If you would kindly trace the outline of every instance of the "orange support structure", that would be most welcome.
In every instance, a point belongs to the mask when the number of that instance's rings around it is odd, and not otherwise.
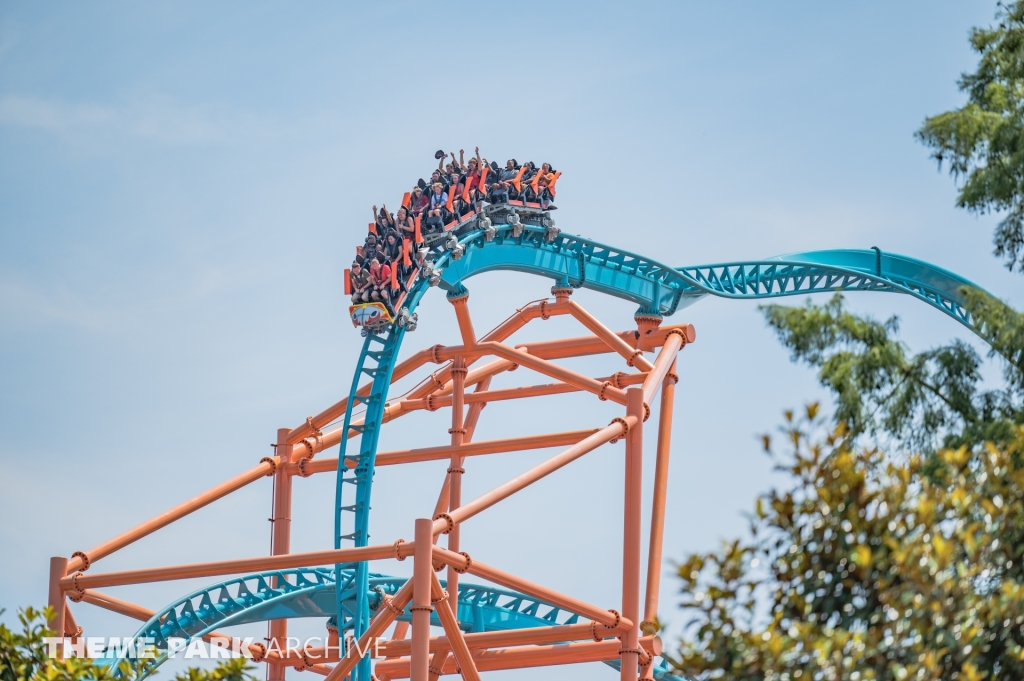
[[[459,450],[462,446],[466,432],[464,420],[464,384],[467,371],[462,360],[457,360],[451,371],[453,378],[452,426],[450,430],[452,454],[447,472],[449,479],[449,497],[448,512],[453,513],[460,507],[464,458],[460,455]],[[448,549],[457,553],[459,549],[461,530],[461,526],[454,526],[448,534]],[[455,599],[457,599],[459,574],[456,570],[449,568],[447,578],[449,587]]]
[[[473,656],[476,667],[479,671],[490,671],[603,661],[615,659],[621,644],[617,641],[607,641],[597,642],[591,641],[552,645],[544,645],[483,651]],[[386,660],[378,664],[377,675],[383,681],[387,679],[410,678],[409,662],[405,660]],[[645,637],[639,641],[639,648],[647,655],[656,655],[661,653],[661,644],[657,637]],[[442,670],[444,674],[458,674],[454,660],[449,660]]]
[[[644,619],[643,624],[649,625],[653,629],[643,633],[654,633],[653,627],[657,619],[660,578],[670,455],[672,421],[675,387],[678,378],[675,374],[675,363],[664,380],[659,417],[659,423],[649,546]]]
[[[48,623],[49,628],[59,635],[63,635],[65,628],[65,615],[66,605],[65,594],[61,587],[61,581],[67,573],[69,562],[67,558],[61,557],[51,557],[50,562],[48,605],[53,611],[53,619]]]
[[[431,604],[431,590],[433,574],[432,556],[433,542],[432,524],[430,519],[422,518],[415,521],[415,546],[413,584],[413,604],[410,608],[412,619],[411,658],[411,681],[428,681],[430,625],[430,615],[434,609]]]
[[[640,658],[639,639],[641,541],[642,483],[642,434],[644,415],[643,390],[631,387],[627,392],[627,417],[633,420],[626,435],[624,532],[623,551],[622,615],[633,623],[622,639],[622,649],[620,653],[622,681],[637,681]]]
[[[276,449],[276,454],[283,465],[278,465],[274,478],[274,483],[271,555],[276,556],[284,555],[290,553],[292,482],[292,476],[287,466],[291,459],[292,445],[286,443],[290,432],[289,428],[278,429]],[[285,649],[287,643],[287,619],[272,619],[269,625],[269,635],[271,648]],[[283,681],[285,677],[285,666],[276,664],[267,664],[267,681]],[[272,588],[277,586],[276,578],[272,578]]]
[[[656,629],[677,364],[680,351],[696,337],[692,325],[658,326],[659,320],[638,317],[639,331],[614,332],[573,300],[567,287],[558,285],[553,298],[527,304],[478,338],[463,287],[448,292],[458,329],[457,344],[429,346],[392,365],[392,394],[368,382],[354,391],[352,399],[362,404],[378,398],[376,415],[351,411],[348,398],[330,404],[297,426],[277,430],[275,452],[250,469],[93,548],[50,560],[49,603],[56,615],[50,627],[73,637],[81,630],[65,601],[81,602],[140,620],[181,616],[173,609],[157,612],[100,592],[97,588],[198,578],[261,573],[277,597],[288,593],[281,580],[295,579],[291,569],[413,559],[412,578],[403,581],[382,580],[355,642],[348,632],[332,630],[321,647],[288,648],[288,618],[270,619],[267,642],[249,645],[254,660],[266,664],[267,681],[284,681],[288,667],[321,675],[328,681],[348,681],[370,669],[379,681],[402,678],[429,681],[457,673],[472,681],[488,671],[599,661],[619,662],[621,680],[652,679],[661,644]],[[482,535],[489,509],[576,461],[603,445],[625,440],[621,475],[624,487],[622,549],[609,547],[608,558],[622,561],[622,582],[601,595],[602,607],[470,557],[477,530],[462,535],[462,524],[477,516]],[[375,468],[445,460],[448,468],[431,518],[415,518],[415,541],[375,537],[376,545],[291,553],[292,497],[304,477],[338,469],[339,458],[315,456],[342,441],[411,413],[443,422],[448,435],[430,438],[426,432],[414,448],[372,452]],[[272,479],[271,555],[105,572],[90,571],[95,562],[265,476]],[[589,401],[596,416],[586,429],[536,434],[516,429],[514,437],[473,441],[485,405],[500,411],[507,401],[570,394]],[[516,597],[554,606],[549,626],[475,631],[459,620],[459,589],[483,581],[515,592]],[[468,501],[462,497],[466,462],[472,458],[475,471],[489,461],[473,457],[555,448],[548,458]],[[643,430],[657,392],[661,392],[645,593],[641,571]],[[591,334],[553,340],[508,340],[531,322],[557,316]],[[595,377],[564,367],[559,360],[603,355],[611,366]],[[523,532],[547,526],[553,518],[523,519]],[[491,383],[521,378],[526,382],[492,389]],[[405,240],[402,260],[409,265],[413,240]],[[357,459],[350,452],[342,463],[347,469],[357,469]],[[534,372],[550,377],[554,382],[533,385]],[[393,384],[401,380],[412,387],[396,396]],[[357,669],[364,651],[380,654]],[[231,577],[214,586],[223,589],[239,581]],[[208,641],[228,638],[217,632],[207,632]],[[487,168],[480,168],[479,182],[486,182]],[[314,588],[334,588],[328,579]],[[396,619],[411,614],[411,626]],[[532,618],[529,610],[508,612]],[[444,587],[436,573],[446,570]],[[602,521],[613,511],[603,506]]]

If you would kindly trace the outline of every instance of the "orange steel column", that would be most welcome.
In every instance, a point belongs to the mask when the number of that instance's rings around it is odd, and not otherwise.
[[[666,502],[675,386],[678,379],[674,362],[663,382],[659,415],[659,423],[652,509],[644,618],[641,627],[647,635],[655,633],[659,592]]]
[[[634,318],[637,325],[638,336],[635,344],[637,349],[648,351],[653,349],[648,336],[659,328],[663,320],[661,314],[649,313],[637,313]]]
[[[292,477],[289,468],[293,446],[286,443],[291,429],[283,428],[278,430],[276,452],[280,462],[275,472],[272,526],[272,536],[271,555],[282,555],[290,552],[290,535],[292,484]],[[269,647],[283,651],[287,644],[287,619],[276,619],[269,622]],[[284,681],[286,672],[286,665],[269,663],[267,667],[267,681]]]
[[[622,608],[622,615],[633,624],[623,637],[620,655],[622,681],[637,681],[639,674],[638,666],[640,657],[639,632],[641,545],[642,457],[644,402],[642,389],[631,388],[627,390],[627,415],[636,417],[626,436],[625,473]]]
[[[467,371],[466,365],[462,358],[455,358],[451,372],[453,383],[452,426],[450,430],[452,447],[463,445],[466,433],[464,421],[464,388]],[[449,473],[449,500],[448,509],[450,513],[461,505],[461,484],[464,471],[463,465],[464,459],[459,452],[453,451],[450,460]],[[457,612],[458,594],[458,572],[450,565],[447,574],[447,585],[452,609]],[[459,553],[461,525],[456,525],[448,535],[447,548],[451,551]]]
[[[65,614],[65,608],[66,604],[64,592],[59,581],[64,578],[67,571],[68,559],[60,556],[50,558],[50,574],[48,594],[48,605],[53,609],[54,615],[48,626],[60,637],[64,636]]]
[[[410,608],[412,619],[411,654],[411,681],[429,681],[430,637],[430,615],[433,610],[431,604],[431,579],[433,572],[432,558],[433,544],[433,523],[431,519],[421,518],[415,521],[415,542],[413,588],[413,604]]]
[[[454,307],[458,323],[464,346],[468,348],[472,347],[476,342],[476,338],[468,308],[468,292],[463,289],[453,297],[448,298]]]

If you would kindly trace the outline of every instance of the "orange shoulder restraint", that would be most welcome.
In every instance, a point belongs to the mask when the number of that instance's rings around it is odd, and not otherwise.
[[[555,191],[555,186],[558,179],[563,172],[559,171],[554,174],[553,179],[549,182],[548,187],[549,192],[550,192],[552,197],[554,197],[556,192]]]
[[[527,167],[526,165],[522,165],[515,177],[512,181],[513,186],[514,185],[517,192],[521,192],[521,184],[522,178],[526,171]]]
[[[351,276],[351,271],[348,267],[344,271],[344,275],[345,279],[344,284],[344,291],[346,295],[352,295],[353,291],[352,289]]]
[[[405,192],[401,204],[404,207],[408,209],[411,203],[411,192]]]
[[[421,233],[421,216],[417,215],[415,218],[415,230],[414,235],[416,243],[422,243],[423,239]]]

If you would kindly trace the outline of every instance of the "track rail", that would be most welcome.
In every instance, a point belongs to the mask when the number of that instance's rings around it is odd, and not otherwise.
[[[963,287],[979,288],[967,280],[928,263],[878,250],[836,250],[799,253],[756,261],[673,267],[641,255],[559,231],[548,213],[523,207],[493,206],[452,229],[454,237],[436,241],[419,278],[411,285],[397,319],[408,320],[433,284],[449,292],[463,292],[466,279],[491,271],[512,270],[552,279],[557,287],[585,288],[638,303],[638,314],[667,316],[707,296],[735,299],[764,299],[831,291],[860,291],[902,293],[917,298],[984,337],[964,304]],[[152,636],[165,651],[168,637],[197,638],[225,626],[285,617],[335,616],[340,629],[358,636],[365,630],[382,593],[394,594],[405,580],[371,573],[366,562],[256,574],[221,582],[195,592],[161,610],[135,636]],[[353,435],[341,438],[339,460],[353,465],[338,465],[334,548],[368,545],[371,496],[377,446],[393,369],[407,330],[401,323],[367,331],[352,382],[342,432]],[[459,586],[458,619],[467,632],[576,622],[577,615],[513,592],[467,584]],[[369,657],[363,660],[352,675],[355,681],[371,680]],[[365,397],[357,393],[365,375],[372,386]],[[672,678],[663,661],[656,677]],[[357,408],[365,408],[361,424],[353,416]]]
[[[136,641],[150,638],[158,655],[151,666],[138,665],[136,669],[142,679],[168,658],[171,639],[181,639],[186,644],[225,627],[279,618],[334,617],[339,602],[349,615],[342,630],[351,630],[355,620],[351,615],[359,601],[364,601],[372,612],[380,608],[382,596],[394,596],[407,579],[368,572],[363,590],[357,585],[357,565],[348,565],[340,572],[341,580],[337,580],[338,571],[327,568],[303,568],[263,572],[222,581],[192,592],[155,613],[132,637],[133,647]],[[579,621],[580,615],[550,603],[514,591],[462,582],[459,586],[457,618],[463,631],[474,633],[574,624]],[[659,678],[669,678],[667,666],[662,666],[657,673]],[[405,612],[396,619],[409,622],[412,616]],[[441,627],[440,619],[433,613],[432,625]]]
[[[922,261],[874,250],[837,250],[800,253],[757,261],[703,265],[675,268],[629,251],[560,232],[548,213],[532,209],[495,206],[454,229],[459,248],[446,250],[443,244],[432,251],[424,274],[410,290],[404,305],[411,315],[433,280],[448,292],[463,290],[463,281],[479,274],[500,270],[517,271],[553,279],[558,286],[585,288],[638,303],[638,313],[667,316],[709,295],[732,299],[764,299],[831,291],[859,291],[903,293],[925,302],[977,333],[981,333],[963,304],[962,287],[979,288],[967,280]],[[391,360],[397,357],[405,331],[396,325],[378,334],[368,333],[351,387],[345,421],[347,433],[356,404],[366,405],[354,477],[348,479],[345,466],[339,466],[337,489],[337,548],[344,539],[353,539],[357,546],[366,545],[369,529],[369,505],[377,442],[390,380]],[[369,604],[363,596],[351,625],[358,637],[368,625]],[[356,394],[364,373],[374,380],[370,395],[365,398]],[[355,511],[353,533],[341,534],[342,519],[346,511]],[[354,506],[343,505],[343,491],[349,482],[356,486]],[[356,681],[371,679],[368,659],[357,669]],[[339,621],[348,622],[341,601],[337,603]],[[347,457],[347,438],[341,438],[340,457]],[[358,577],[357,584],[366,584],[366,577]]]

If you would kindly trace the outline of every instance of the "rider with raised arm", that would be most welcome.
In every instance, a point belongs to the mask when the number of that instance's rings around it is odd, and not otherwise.
[[[466,169],[465,187],[463,197],[469,204],[475,204],[482,197],[484,188],[480,187],[482,167],[482,162],[479,153],[479,147],[475,147],[476,156],[468,161]],[[460,149],[460,158],[462,153]]]
[[[399,208],[395,217],[395,226],[400,236],[404,239],[414,240],[415,230],[415,223],[407,208],[403,206]]]
[[[379,240],[384,238],[387,231],[395,227],[394,219],[387,210],[385,205],[382,204],[382,208],[378,211],[377,205],[373,206],[375,229]]]

